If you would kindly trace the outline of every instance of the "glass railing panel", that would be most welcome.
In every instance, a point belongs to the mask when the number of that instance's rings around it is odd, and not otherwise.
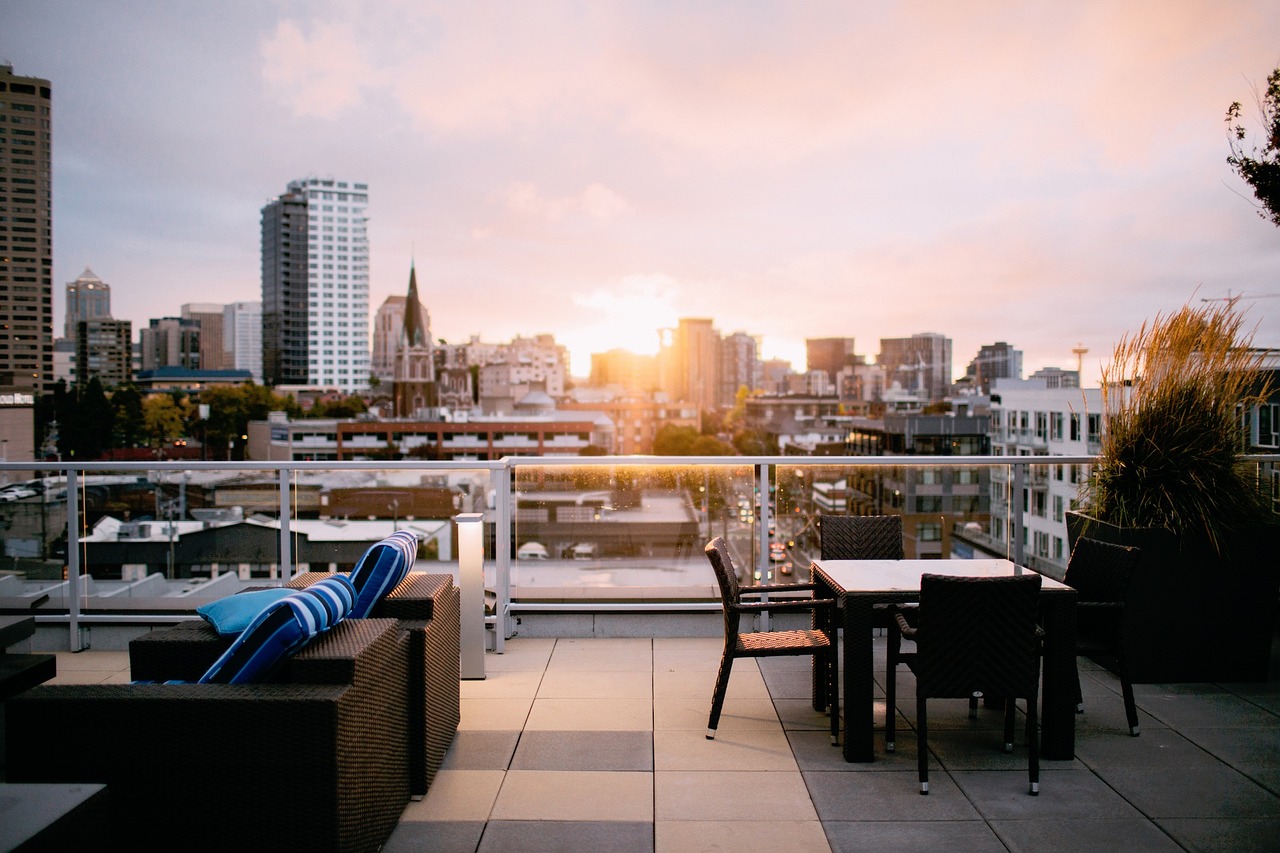
[[[1007,554],[1007,543],[992,538],[993,491],[1002,494],[1004,485],[993,482],[991,464],[913,463],[906,459],[892,464],[829,464],[816,460],[776,466],[773,489],[777,529],[773,551],[785,554],[785,561],[805,569],[821,552],[821,517],[825,515],[896,515],[902,517],[905,557],[927,559],[958,559]]]
[[[755,526],[753,466],[736,461],[730,464],[522,464],[515,466],[511,576],[513,598],[668,597],[708,598],[714,594],[714,577],[702,549],[713,536],[725,537],[743,575],[756,572],[751,532]]]

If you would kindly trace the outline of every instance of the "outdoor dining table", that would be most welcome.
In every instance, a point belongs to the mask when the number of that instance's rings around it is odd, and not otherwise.
[[[1000,577],[1032,572],[1007,560],[817,560],[812,563],[816,597],[837,599],[843,632],[844,759],[853,763],[874,761],[874,710],[873,609],[876,605],[920,601],[920,576],[926,573],[972,577]],[[1076,672],[1076,590],[1042,575],[1040,617],[1045,634],[1043,662],[1041,710],[1041,756],[1048,760],[1068,760],[1074,757],[1075,715],[1074,679]],[[819,678],[815,679],[814,708],[826,704]]]

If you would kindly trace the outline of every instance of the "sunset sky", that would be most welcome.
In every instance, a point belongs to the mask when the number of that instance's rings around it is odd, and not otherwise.
[[[54,94],[54,318],[61,332],[64,286],[88,266],[112,286],[113,314],[135,322],[177,314],[182,302],[260,299],[259,210],[292,179],[313,175],[370,184],[371,316],[387,295],[405,293],[411,259],[436,338],[500,341],[549,331],[572,350],[574,373],[586,373],[591,352],[616,347],[654,353],[658,329],[685,317],[712,317],[720,331],[761,335],[764,356],[789,358],[802,370],[805,337],[853,336],[858,352],[874,358],[881,338],[939,331],[951,337],[957,376],[982,344],[1006,340],[1024,351],[1025,372],[1047,365],[1074,367],[1076,343],[1086,345],[1085,381],[1122,334],[1187,302],[1239,294],[1257,345],[1280,346],[1280,229],[1258,217],[1251,193],[1226,164],[1225,109],[1239,99],[1256,127],[1254,92],[1280,60],[1280,2],[1113,2],[432,2],[5,0],[0,5],[0,56],[19,74],[49,78]]]

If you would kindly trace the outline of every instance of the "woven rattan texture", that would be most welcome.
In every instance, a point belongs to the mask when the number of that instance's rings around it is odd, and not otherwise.
[[[932,697],[969,697],[975,689],[992,696],[1037,697],[1039,677],[1039,651],[1036,639],[1036,621],[1041,576],[1030,573],[1022,576],[1003,578],[961,578],[924,575],[921,580],[921,601],[918,617],[917,652],[911,665],[917,676],[917,694]]]
[[[92,685],[39,687],[7,703],[7,777],[12,782],[105,782],[111,797],[112,835],[99,843],[103,849],[264,849],[375,850],[388,838],[409,798],[408,765],[403,746],[407,731],[407,637],[389,620],[349,620],[334,627],[300,655],[300,675],[328,680],[341,668],[352,673],[352,683],[234,685]],[[92,727],[88,737],[65,736]]]
[[[820,550],[822,559],[862,560],[881,559],[904,559],[902,520],[900,516],[829,516],[823,515],[820,523],[821,537]]]

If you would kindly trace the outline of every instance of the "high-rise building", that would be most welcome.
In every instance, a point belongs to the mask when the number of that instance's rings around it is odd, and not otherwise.
[[[231,367],[224,360],[224,338],[223,325],[224,305],[211,303],[186,303],[181,306],[181,318],[198,323],[200,335],[200,348],[199,352],[200,370],[220,370]]]
[[[223,364],[226,369],[249,370],[255,382],[263,383],[262,303],[254,301],[242,301],[228,304],[223,308],[222,331]]]
[[[759,344],[757,338],[742,332],[736,332],[723,338],[720,343],[720,382],[719,405],[723,408],[732,408],[735,404],[738,391],[744,387],[751,391],[759,390],[761,383],[760,361],[758,356]]]
[[[76,333],[76,383],[83,385],[96,376],[105,389],[131,382],[133,377],[132,364],[132,330],[131,321],[103,318],[79,321]]]
[[[179,367],[189,370],[203,369],[200,357],[201,351],[201,332],[199,323],[192,319],[169,317],[150,320],[149,326],[141,329],[139,334],[141,359],[140,366],[142,370],[151,371],[164,367]]]
[[[832,383],[836,382],[838,376],[846,366],[853,366],[857,361],[854,350],[855,340],[851,337],[837,337],[833,338],[806,338],[806,362],[808,371],[821,370],[825,372]]]
[[[920,333],[907,338],[882,338],[878,362],[886,370],[886,382],[899,384],[902,389],[917,395],[922,401],[940,401],[950,393],[952,360],[951,339],[936,333]]]
[[[1002,341],[981,346],[976,357],[968,366],[966,375],[972,382],[975,388],[984,393],[989,393],[993,380],[997,378],[1008,379],[1022,379],[1022,352],[1006,342]]]
[[[658,387],[657,361],[654,355],[636,354],[624,349],[613,349],[603,353],[593,353],[591,357],[591,371],[589,383],[593,387],[619,386],[627,395],[635,396],[649,394]]]
[[[680,318],[677,328],[662,330],[659,366],[661,386],[672,400],[688,402],[697,406],[700,412],[713,410],[719,405],[720,379],[720,336],[711,319],[695,318]]]
[[[67,303],[64,333],[66,338],[75,340],[78,324],[82,320],[111,319],[110,298],[110,286],[99,278],[90,268],[86,267],[83,273],[75,280],[66,284],[66,299]]]
[[[263,373],[266,384],[307,386],[351,392],[367,388],[370,375],[370,359],[368,325],[369,314],[368,184],[317,178],[307,178],[290,182],[285,193],[262,208]]]
[[[9,227],[0,231],[0,385],[50,392],[54,384],[51,209],[51,88],[49,80],[15,75],[12,65],[0,64],[0,119],[5,132],[0,134],[0,162],[5,162],[5,169],[0,171],[0,217]]]

